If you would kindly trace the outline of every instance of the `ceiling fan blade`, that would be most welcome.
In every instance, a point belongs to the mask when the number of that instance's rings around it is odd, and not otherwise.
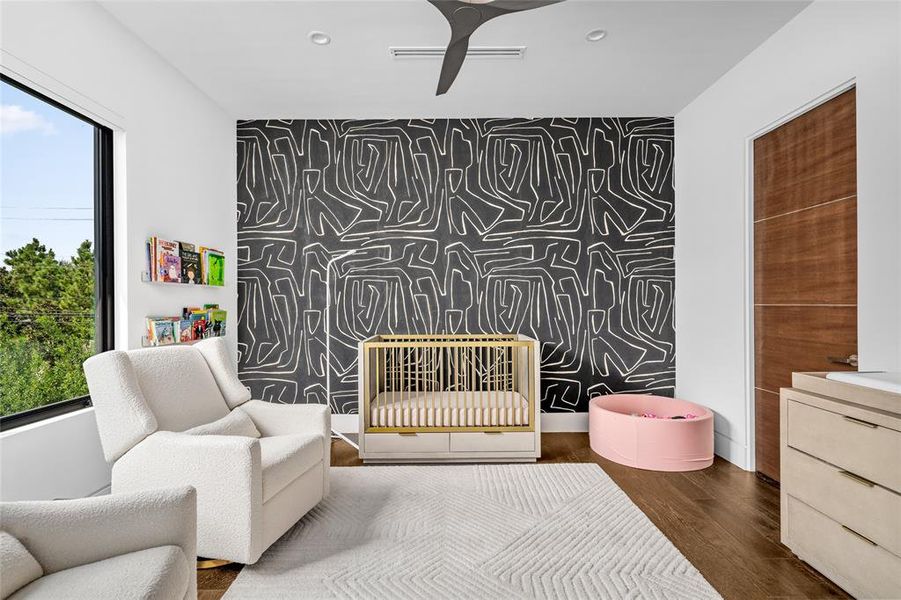
[[[514,12],[528,10],[561,2],[564,0],[495,0],[489,4],[491,6],[504,11]]]
[[[444,57],[436,95],[441,95],[447,92],[456,78],[466,57],[470,37],[477,28],[489,20],[502,15],[541,7],[561,2],[564,0],[495,0],[485,3],[472,3],[459,0],[426,0],[441,12],[451,27],[451,37]]]
[[[446,93],[451,86],[459,72],[465,59],[469,44],[469,35],[459,40],[450,44],[445,52],[438,84],[436,95],[442,95]]]

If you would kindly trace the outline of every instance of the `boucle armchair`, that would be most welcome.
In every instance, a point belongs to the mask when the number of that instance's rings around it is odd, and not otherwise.
[[[195,562],[196,558],[195,539],[196,531],[195,490],[186,487],[72,500],[14,502],[0,503],[0,598],[14,600],[82,600],[152,600],[195,599],[197,595]]]
[[[275,404],[251,399],[249,390],[241,384],[224,340],[214,338],[191,345],[104,352],[83,363],[105,456],[112,466],[112,493],[188,484],[197,489],[197,548],[199,556],[250,564],[328,493],[330,456],[330,412],[327,406]]]

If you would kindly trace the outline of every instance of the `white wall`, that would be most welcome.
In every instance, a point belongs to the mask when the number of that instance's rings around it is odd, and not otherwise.
[[[851,81],[857,82],[858,198],[859,353],[861,370],[901,370],[901,249],[899,245],[901,190],[899,183],[901,130],[899,84],[899,35],[901,28],[898,2],[820,2],[813,3],[676,115],[675,185],[676,189],[676,287],[677,395],[708,405],[716,411],[716,453],[745,468],[753,469],[753,409],[749,365],[748,205],[748,139],[787,115]]]
[[[236,254],[235,121],[99,6],[91,2],[1,2],[0,7],[0,42],[3,72],[95,118],[116,130],[116,335],[118,348],[140,347],[144,316],[156,314],[178,314],[182,306],[216,302],[228,311],[232,330],[237,319]],[[96,427],[91,409],[48,422],[0,434],[1,467],[0,498],[72,497],[91,493],[108,481],[108,470],[99,454]],[[139,276],[144,264],[143,239],[152,234],[218,247],[226,252],[228,270],[225,288],[194,288],[142,283]],[[234,332],[229,337],[234,351],[237,342]]]

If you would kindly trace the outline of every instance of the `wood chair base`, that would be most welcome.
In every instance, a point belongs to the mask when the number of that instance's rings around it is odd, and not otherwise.
[[[198,557],[196,562],[196,566],[197,570],[202,570],[216,568],[231,564],[233,561],[218,559],[209,559]]]

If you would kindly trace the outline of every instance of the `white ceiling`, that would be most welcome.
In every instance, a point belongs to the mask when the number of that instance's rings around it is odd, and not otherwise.
[[[444,46],[449,36],[448,22],[425,0],[305,0],[283,1],[239,0],[184,1],[162,0],[101,0],[101,5],[236,118],[333,118],[546,116],[672,116],[805,7],[809,2],[723,1],[630,1],[572,0],[495,19],[482,26],[472,37],[472,46],[527,46],[522,60],[468,59],[450,91],[443,97],[434,96],[441,59],[396,60],[388,56],[390,46]],[[306,37],[312,29],[329,33],[333,43],[316,47]],[[598,43],[585,42],[584,35],[592,28],[606,28],[608,36]]]

